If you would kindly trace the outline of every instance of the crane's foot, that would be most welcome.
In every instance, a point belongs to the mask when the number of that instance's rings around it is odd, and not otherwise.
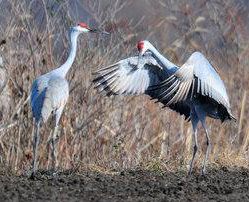
[[[191,176],[192,172],[192,169],[189,169],[188,174],[188,176]]]
[[[33,181],[37,180],[41,180],[41,176],[38,176],[40,175],[36,172],[32,172],[29,178],[31,180],[35,180]]]
[[[32,172],[29,178],[31,180],[35,180],[36,176],[37,175],[33,172]]]
[[[33,181],[40,180],[46,180],[50,179],[50,180],[54,179],[58,176],[59,172],[52,169],[50,170],[43,170],[36,172],[32,172],[30,176],[29,177],[30,180],[35,180]]]
[[[201,174],[203,176],[207,175],[206,174],[206,168],[204,167],[202,167]]]
[[[52,167],[50,171],[52,172],[50,172],[53,177],[56,177],[58,173],[57,164],[57,160],[55,159],[57,159],[54,154],[54,152],[53,150],[52,157]]]
[[[54,169],[52,169],[51,176],[53,177],[57,177],[58,175],[58,170]]]

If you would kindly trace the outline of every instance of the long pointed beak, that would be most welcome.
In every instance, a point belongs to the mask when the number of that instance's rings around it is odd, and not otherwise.
[[[106,34],[109,35],[109,33],[108,32],[97,29],[90,29],[90,33],[91,32],[102,34]]]

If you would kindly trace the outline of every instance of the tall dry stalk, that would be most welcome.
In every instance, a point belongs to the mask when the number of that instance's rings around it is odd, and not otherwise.
[[[96,92],[92,85],[92,72],[136,53],[136,44],[138,40],[148,39],[170,60],[178,65],[182,65],[194,50],[202,51],[217,69],[225,83],[231,99],[232,111],[236,116],[240,109],[239,130],[228,124],[221,127],[218,121],[207,120],[212,127],[210,131],[213,145],[218,145],[211,151],[211,157],[218,154],[226,155],[235,154],[239,147],[246,153],[248,142],[248,128],[245,123],[249,115],[247,98],[242,98],[243,93],[249,90],[248,71],[249,58],[247,54],[249,46],[247,36],[248,21],[244,7],[234,0],[224,1],[204,1],[197,2],[181,0],[177,1],[157,0],[152,2],[148,1],[137,4],[131,1],[110,0],[112,1],[90,0],[81,2],[91,19],[78,19],[107,30],[112,33],[109,38],[84,36],[79,38],[77,56],[74,64],[67,77],[70,84],[70,97],[64,111],[61,122],[61,136],[59,150],[59,168],[64,169],[76,168],[85,165],[90,165],[96,168],[111,169],[130,168],[162,157],[165,164],[172,163],[172,165],[187,164],[192,154],[192,134],[191,125],[183,120],[178,114],[153,103],[147,96],[125,97],[114,97],[108,98]],[[38,76],[49,71],[62,64],[68,55],[69,44],[68,33],[70,26],[76,23],[76,12],[70,12],[69,1],[54,1],[52,5],[45,1],[8,0],[0,2],[0,36],[0,53],[4,59],[6,72],[8,77],[4,90],[0,90],[0,100],[7,100],[0,103],[0,161],[14,169],[24,172],[29,169],[32,159],[32,142],[33,120],[29,102],[29,97],[32,81]],[[48,122],[41,129],[41,143],[39,147],[39,167],[49,169],[51,165],[50,150],[49,142],[52,123]],[[229,144],[236,134],[244,141],[237,144]],[[199,128],[200,132],[198,138],[200,147],[204,142],[203,130]]]
[[[246,99],[247,95],[247,91],[245,89],[241,103],[241,111],[240,113],[239,122],[237,136],[237,142],[240,143],[242,126],[244,119],[245,113]]]

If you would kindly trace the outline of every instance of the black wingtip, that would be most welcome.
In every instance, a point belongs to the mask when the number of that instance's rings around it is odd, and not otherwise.
[[[98,81],[97,77],[96,79],[94,79],[90,82],[94,83],[97,83]]]
[[[91,81],[94,83],[97,83],[103,79],[103,78],[104,77],[100,76],[95,78]]]
[[[95,72],[90,73],[95,76],[95,75],[99,74],[97,71]]]
[[[148,87],[147,91],[155,91],[160,89],[164,87],[165,86],[163,82],[161,82],[161,83],[153,85]]]
[[[233,123],[237,125],[237,119],[232,115],[230,115],[230,119]]]
[[[160,90],[161,89],[168,85],[173,81],[174,81],[174,77],[170,76],[172,77],[170,77],[167,79],[159,83],[148,87],[148,91]]]

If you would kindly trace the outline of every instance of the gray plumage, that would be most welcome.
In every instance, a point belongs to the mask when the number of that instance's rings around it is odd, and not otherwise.
[[[68,83],[66,79],[58,75],[54,75],[52,71],[51,73],[43,75],[34,81],[31,92],[31,105],[33,113],[33,115],[35,118],[36,122],[39,122],[41,118],[45,123],[52,112],[54,112],[57,118],[56,121],[56,125],[58,124],[59,118],[59,114],[61,114],[66,103],[69,95],[69,88]]]
[[[205,174],[206,166],[206,162],[208,158],[210,143],[208,132],[205,125],[205,120],[206,116],[224,121],[227,120],[237,121],[232,114],[228,97],[224,84],[217,72],[201,52],[194,52],[182,67],[178,67],[169,61],[157,51],[155,47],[148,41],[142,41],[138,43],[139,56],[132,57],[121,61],[115,64],[94,73],[96,77],[93,81],[98,89],[107,92],[107,95],[136,95],[144,93],[155,99],[171,109],[185,116],[185,119],[191,120],[193,128],[194,150],[192,159],[190,163],[189,174],[191,174],[193,162],[198,148],[197,139],[197,126],[200,121],[205,131],[207,142],[207,148],[204,163],[201,174]]]
[[[207,162],[210,146],[210,141],[208,132],[205,123],[206,116],[216,119],[220,119],[222,122],[228,120],[236,121],[235,117],[232,115],[228,96],[223,82],[215,69],[208,61],[202,53],[198,52],[194,52],[183,66],[177,70],[174,74],[158,85],[153,86],[148,90],[155,91],[160,90],[160,94],[152,97],[162,103],[166,106],[170,106],[182,103],[189,108],[189,115],[193,128],[194,150],[191,162],[190,163],[189,174],[191,174],[194,159],[198,148],[197,137],[197,126],[199,121],[200,121],[205,131],[207,148],[202,171],[203,176],[206,170],[206,160]]]
[[[169,106],[181,102],[185,102],[191,108],[193,104],[201,103],[206,105],[202,106],[208,108],[206,114],[212,118],[221,119],[222,122],[228,119],[233,119],[231,112],[230,105],[226,89],[223,82],[217,72],[204,56],[204,55],[199,52],[194,52],[189,58],[185,64],[180,68],[171,76],[164,81],[157,85],[150,87],[150,90],[154,91],[159,89],[164,92],[152,97],[155,99],[158,99],[158,101],[164,103],[165,106]],[[212,103],[216,109],[209,109],[208,102]]]
[[[33,168],[31,177],[35,176],[37,168],[37,160],[38,146],[40,137],[39,130],[41,121],[46,122],[51,114],[54,113],[54,131],[52,139],[51,137],[52,149],[52,164],[53,170],[55,170],[56,164],[56,153],[56,148],[58,137],[57,131],[58,129],[58,124],[65,105],[67,101],[69,94],[69,86],[67,81],[65,77],[67,73],[71,67],[74,61],[76,55],[77,45],[77,38],[80,34],[84,32],[88,32],[92,33],[95,32],[108,34],[107,32],[103,32],[96,29],[92,29],[84,23],[80,22],[71,31],[70,36],[71,48],[69,56],[66,62],[60,67],[48,73],[37,78],[33,83],[31,91],[31,106],[36,125],[35,129],[33,145],[33,151],[34,155]]]
[[[165,77],[166,72],[164,70],[156,60],[149,54],[147,54],[138,60],[139,56],[136,56],[125,59],[118,62],[105,68],[93,73],[96,77],[93,81],[96,85],[96,88],[99,88],[100,91],[106,91],[108,95],[138,95],[146,92],[149,86],[157,84],[163,81]]]

